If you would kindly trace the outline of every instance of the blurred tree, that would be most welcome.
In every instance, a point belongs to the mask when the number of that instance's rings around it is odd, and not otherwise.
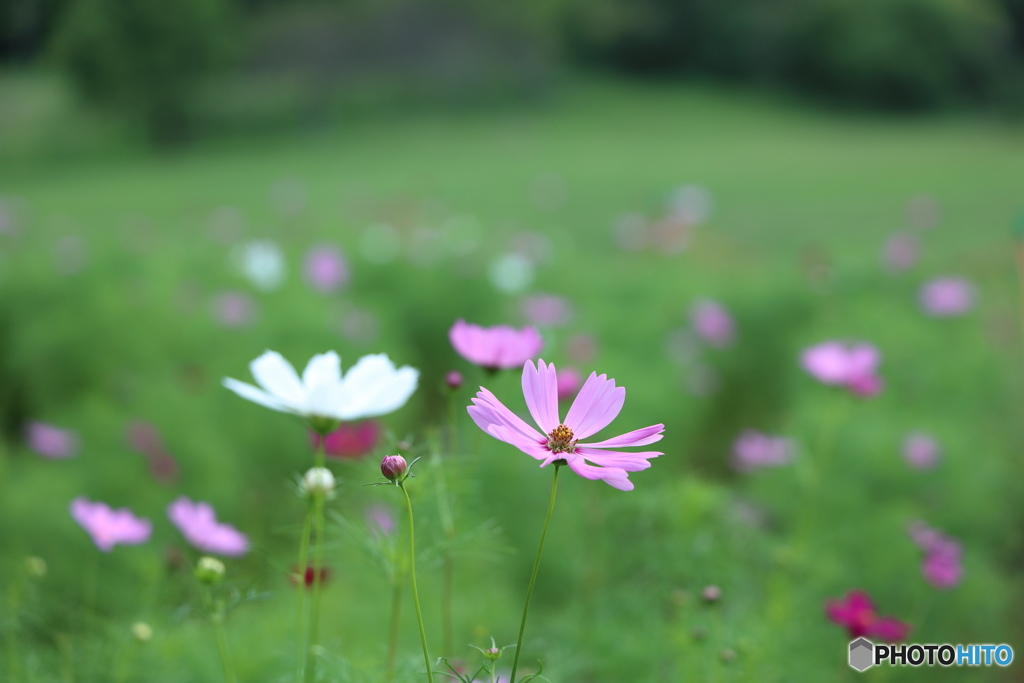
[[[53,53],[83,95],[94,103],[124,110],[142,123],[152,141],[162,145],[179,142],[187,136],[190,116],[190,98],[198,84],[231,56],[237,34],[228,0],[177,0],[171,7],[159,0],[74,0],[62,15],[52,43]]]

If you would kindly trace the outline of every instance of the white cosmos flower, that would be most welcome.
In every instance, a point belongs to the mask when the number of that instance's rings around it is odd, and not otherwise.
[[[403,406],[416,388],[419,371],[409,366],[396,368],[385,353],[364,356],[342,376],[340,357],[333,351],[316,355],[309,361],[300,379],[292,365],[277,352],[267,351],[250,363],[250,369],[259,387],[230,378],[223,378],[223,385],[245,399],[275,410],[307,417],[318,417],[342,420],[354,420],[387,414]]]

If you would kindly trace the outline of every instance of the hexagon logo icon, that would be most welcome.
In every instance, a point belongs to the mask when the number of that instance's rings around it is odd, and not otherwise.
[[[851,642],[849,646],[849,665],[858,671],[862,672],[873,665],[873,643],[862,637]]]

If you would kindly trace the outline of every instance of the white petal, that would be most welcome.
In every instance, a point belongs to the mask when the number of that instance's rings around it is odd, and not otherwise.
[[[342,382],[344,389],[341,402],[333,416],[348,420],[384,415],[400,408],[416,389],[419,371],[406,365],[398,370],[385,354],[363,356],[346,374]]]
[[[257,382],[261,387],[284,403],[298,410],[303,408],[305,396],[305,391],[292,365],[277,352],[268,351],[250,363],[250,369]]]
[[[341,360],[335,351],[313,356],[303,372],[302,381],[307,392],[312,392],[315,388],[327,385],[335,385],[341,383]]]
[[[223,386],[231,390],[243,398],[277,411],[292,413],[298,412],[296,409],[286,404],[276,397],[250,384],[230,378],[224,378],[222,381]]]

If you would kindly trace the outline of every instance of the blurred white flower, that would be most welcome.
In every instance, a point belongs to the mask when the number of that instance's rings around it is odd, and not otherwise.
[[[265,291],[272,291],[278,289],[284,282],[286,271],[284,256],[276,243],[269,240],[255,240],[239,246],[234,254],[236,263],[241,272],[255,288]]]
[[[534,267],[529,259],[518,253],[507,253],[492,263],[488,273],[492,284],[499,290],[506,293],[514,293],[524,290],[532,283],[534,276]]]
[[[403,406],[416,388],[419,371],[406,365],[398,369],[385,354],[365,355],[342,377],[340,357],[333,351],[314,356],[309,362],[300,378],[291,364],[276,352],[268,351],[250,363],[250,369],[259,387],[230,378],[224,378],[222,382],[224,386],[244,398],[274,410],[312,418],[325,418],[341,420],[354,420],[387,414]]]

